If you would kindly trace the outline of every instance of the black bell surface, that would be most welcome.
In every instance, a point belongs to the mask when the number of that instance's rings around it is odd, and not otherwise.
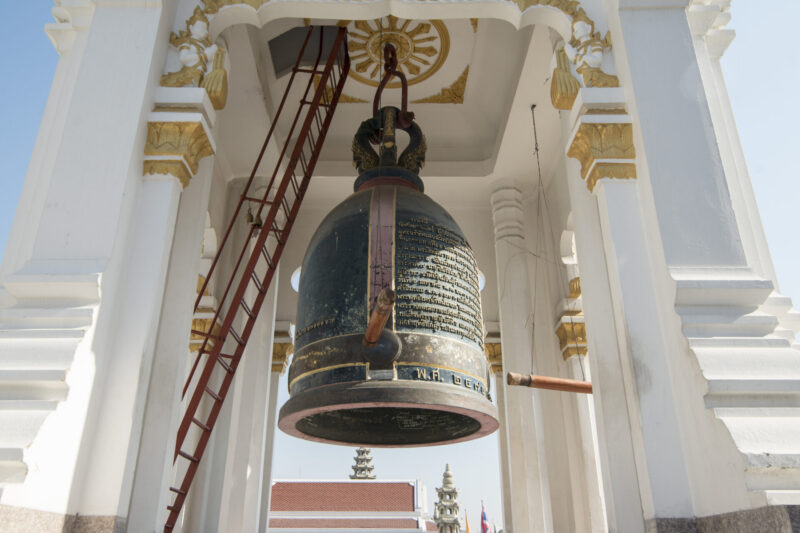
[[[327,215],[312,238],[302,264],[293,358],[289,372],[289,399],[279,413],[279,427],[286,433],[309,440],[350,445],[398,447],[455,443],[487,435],[498,428],[497,411],[490,399],[488,362],[483,350],[483,327],[477,269],[471,248],[457,224],[445,209],[424,194],[422,181],[417,174],[424,162],[425,139],[415,122],[394,107],[384,107],[375,118],[363,122],[354,139],[354,161],[359,173],[354,192]],[[397,159],[396,128],[409,133],[409,146]],[[372,149],[370,142],[379,144],[379,154]]]

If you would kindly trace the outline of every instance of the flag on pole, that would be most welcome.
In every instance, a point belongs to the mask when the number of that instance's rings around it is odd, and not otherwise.
[[[468,515],[466,509],[465,510],[465,519],[466,529],[466,533],[471,533],[468,519]]]
[[[484,506],[482,501],[481,525],[481,533],[490,533],[490,530]]]

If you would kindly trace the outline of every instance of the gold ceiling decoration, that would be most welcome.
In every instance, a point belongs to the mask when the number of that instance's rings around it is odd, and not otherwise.
[[[442,88],[439,93],[428,97],[412,101],[412,103],[443,103],[460,104],[464,102],[464,97],[469,69],[468,65],[460,76],[448,87]]]
[[[409,86],[423,81],[439,70],[448,56],[450,43],[449,34],[444,23],[437,19],[423,22],[399,19],[393,16],[383,18],[371,21],[358,20],[351,23],[348,33],[349,37],[348,46],[353,67],[350,72],[351,77],[367,85],[378,86],[382,75],[383,49],[384,43],[391,43],[396,48],[399,68],[407,76]],[[389,88],[400,88],[399,82],[395,81],[388,84]]]

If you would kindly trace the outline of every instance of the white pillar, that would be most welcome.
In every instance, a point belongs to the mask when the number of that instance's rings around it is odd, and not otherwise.
[[[148,387],[159,316],[161,312],[169,256],[172,245],[181,187],[179,179],[173,176],[147,174],[140,191],[129,238],[130,249],[123,272],[125,283],[121,296],[123,302],[115,329],[116,335],[110,342],[107,356],[97,361],[97,383],[94,389],[92,407],[88,416],[83,438],[89,444],[81,455],[85,472],[82,482],[80,509],[86,514],[108,515],[107,510],[117,508],[116,516],[127,516],[130,493],[144,407],[143,397]]]
[[[164,59],[175,7],[150,4],[72,2],[62,7],[71,20],[48,28],[61,57],[4,261],[2,282],[22,306],[30,295],[38,299],[40,318],[72,316],[76,307],[100,303],[91,311],[91,322],[81,342],[59,357],[69,371],[60,385],[69,391],[26,444],[25,461],[30,469],[24,483],[3,488],[1,504],[51,512],[61,515],[80,514],[85,524],[113,521],[127,512],[130,469],[125,465],[130,452],[128,439],[136,432],[139,377],[148,368],[147,351],[152,342],[145,331],[137,340],[139,352],[118,345],[129,299],[137,296],[143,325],[154,324],[158,316],[166,256],[171,239],[179,189],[171,180],[142,180],[142,158],[153,95]],[[127,273],[135,276],[141,292],[135,295],[121,289]],[[30,345],[47,344],[34,328],[25,332]],[[104,401],[118,384],[120,397],[113,406]],[[0,358],[0,368],[16,357],[14,348]],[[113,77],[108,75],[109,65],[124,65]],[[90,285],[95,287],[97,300],[87,300]],[[80,340],[83,332],[75,328],[71,337]]]
[[[289,357],[292,351],[292,347],[289,337],[288,331],[276,331],[272,352],[272,366],[270,377],[269,398],[266,411],[267,418],[265,428],[262,467],[260,475],[260,490],[257,529],[258,533],[265,533],[269,530],[268,526],[271,502],[272,474],[272,469],[274,458],[274,448],[275,434],[277,427],[277,417],[279,410],[278,400],[280,378],[287,370]]]
[[[625,327],[615,308],[615,287],[611,282],[611,270],[617,263],[606,256],[614,250],[607,250],[603,235],[599,206],[574,164],[567,160],[567,179],[575,237],[576,255],[580,264],[590,266],[583,269],[580,277],[581,299],[586,325],[588,360],[593,383],[592,401],[597,425],[599,452],[606,514],[609,531],[645,533],[645,516],[652,516],[652,505],[634,374],[630,359],[626,352]],[[595,98],[592,94],[603,90],[583,89],[578,99],[589,101]],[[632,149],[630,154],[619,152],[612,155],[633,157]],[[562,126],[568,132],[571,128],[571,124],[565,121]],[[572,138],[567,135],[567,142],[572,143]],[[590,174],[587,166],[585,174]]]
[[[491,392],[495,395],[498,411],[499,420],[498,437],[498,456],[500,461],[501,477],[501,500],[503,504],[503,520],[506,530],[511,531],[511,525],[513,520],[512,511],[511,467],[509,455],[508,432],[506,420],[505,378],[502,355],[502,344],[497,342],[498,338],[489,338],[493,336],[499,336],[499,332],[489,332],[485,340],[485,349],[489,361],[493,387]]]
[[[503,346],[503,368],[507,371],[518,369],[526,371],[533,366],[532,322],[533,304],[527,262],[527,249],[524,235],[521,190],[512,182],[501,181],[496,183],[491,198],[494,223],[501,335]],[[511,523],[505,524],[507,530],[512,533],[552,531],[552,519],[544,440],[540,391],[509,387],[504,384],[506,434],[510,467]]]
[[[228,447],[222,491],[219,530],[233,533],[254,531],[258,518],[258,497],[260,490],[262,464],[265,448],[265,429],[268,422],[269,398],[271,394],[271,357],[275,320],[275,308],[277,300],[278,271],[276,271],[244,353],[226,402],[231,402],[232,411],[231,424],[227,437]]]
[[[181,405],[180,394],[186,375],[186,365],[197,280],[193,273],[197,272],[200,262],[204,223],[211,187],[213,162],[206,159],[181,198],[161,312],[161,319],[158,325],[152,367],[143,402],[143,420],[137,456],[132,459],[136,461],[128,520],[128,531],[149,531],[163,528],[168,505],[174,495],[167,490],[172,478],[172,460]]]

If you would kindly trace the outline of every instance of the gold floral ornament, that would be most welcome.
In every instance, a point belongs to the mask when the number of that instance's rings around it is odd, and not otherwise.
[[[161,79],[161,86],[176,87],[193,86],[205,88],[215,109],[222,109],[225,105],[227,98],[228,81],[225,66],[225,50],[217,45],[212,43],[208,31],[209,21],[202,9],[198,5],[191,16],[186,22],[187,30],[181,30],[178,34],[172,33],[170,37],[170,44],[177,48],[179,60],[182,66],[180,70],[163,75]]]
[[[443,88],[440,92],[434,95],[420,99],[412,101],[412,103],[443,103],[462,104],[464,101],[464,96],[466,89],[466,85],[469,72],[469,65],[456,80],[456,81],[448,87]]]
[[[354,21],[349,30],[348,46],[353,67],[350,72],[350,76],[366,85],[377,86],[382,76],[383,50],[385,44],[390,43],[395,47],[398,60],[398,68],[404,72],[410,85],[423,81],[439,70],[449,54],[449,34],[443,22],[438,20],[423,22],[399,19],[393,16],[389,16],[384,19],[369,21]],[[400,88],[399,82],[393,82],[386,85],[390,88]]]

